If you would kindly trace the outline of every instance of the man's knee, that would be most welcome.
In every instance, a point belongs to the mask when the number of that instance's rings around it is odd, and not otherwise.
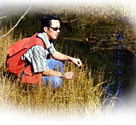
[[[47,63],[50,69],[55,70],[56,70],[57,67],[59,67],[59,71],[62,71],[64,66],[64,63],[61,61],[53,59],[49,59],[48,61],[47,59]]]
[[[54,59],[56,63],[56,66],[60,66],[58,67],[63,68],[64,67],[64,63],[62,61],[56,60]]]

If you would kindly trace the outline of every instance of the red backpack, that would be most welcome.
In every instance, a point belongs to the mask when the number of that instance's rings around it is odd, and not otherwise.
[[[40,45],[44,47],[45,48],[44,42],[39,38],[37,37],[38,33],[36,33],[36,34],[29,38],[25,38],[21,40],[18,41],[14,44],[8,48],[8,54],[6,62],[6,67],[8,72],[16,75],[23,83],[34,84],[39,84],[41,83],[41,79],[42,75],[41,73],[37,73],[37,74],[32,73],[32,68],[30,64],[26,66],[26,62],[22,60],[21,59],[21,58],[26,51],[32,47],[36,45]]]

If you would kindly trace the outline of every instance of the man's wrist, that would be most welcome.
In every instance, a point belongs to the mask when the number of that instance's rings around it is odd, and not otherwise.
[[[72,61],[73,57],[70,57],[69,60]]]
[[[60,72],[61,73],[61,77],[64,77],[64,73]]]

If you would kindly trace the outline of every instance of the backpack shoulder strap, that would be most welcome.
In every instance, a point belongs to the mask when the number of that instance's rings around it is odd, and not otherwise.
[[[31,37],[22,39],[18,41],[8,48],[8,56],[10,57],[16,54],[25,49],[27,50],[33,46],[36,45],[40,45],[44,47],[45,48],[44,42],[40,39],[41,38],[35,37],[39,34],[37,33]]]

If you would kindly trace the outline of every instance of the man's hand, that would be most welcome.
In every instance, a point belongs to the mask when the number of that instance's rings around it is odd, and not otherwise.
[[[74,73],[72,72],[65,72],[63,77],[66,79],[71,80],[74,75]]]
[[[72,62],[78,66],[79,67],[83,66],[82,65],[82,63],[80,59],[74,58],[70,58]]]

